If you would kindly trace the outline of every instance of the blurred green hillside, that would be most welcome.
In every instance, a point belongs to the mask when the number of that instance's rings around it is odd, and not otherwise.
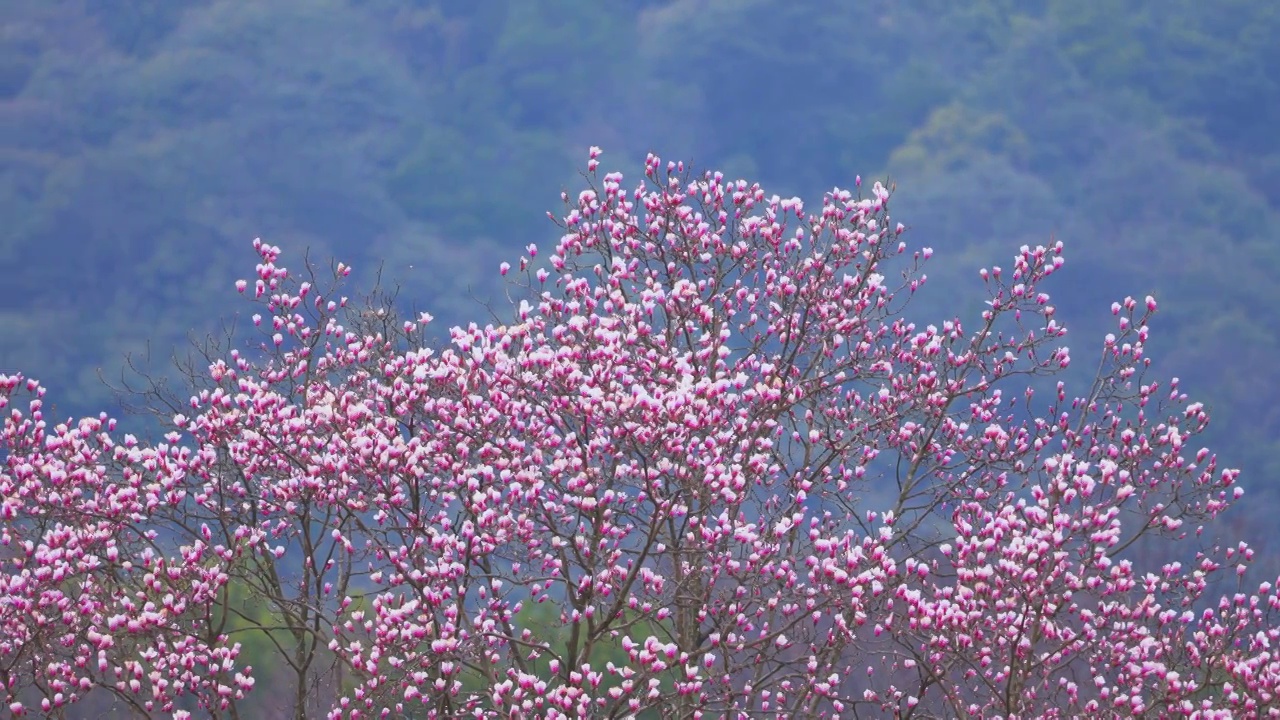
[[[1280,386],[1272,379],[1280,326],[1280,5],[1271,0],[1221,0],[1211,10],[1189,0],[998,0],[828,3],[815,0],[475,0],[465,3],[420,0],[8,0],[0,11],[0,265],[0,367],[42,378],[63,413],[94,411],[112,402],[95,369],[116,374],[123,356],[152,346],[161,359],[192,330],[198,337],[241,309],[230,283],[252,270],[249,242],[258,235],[298,257],[340,257],[370,279],[382,263],[384,280],[447,322],[476,317],[495,294],[496,265],[526,244],[555,237],[545,214],[575,182],[589,144],[605,147],[605,167],[635,172],[647,151],[763,181],[780,193],[814,197],[859,175],[897,181],[896,215],[912,227],[911,242],[934,246],[933,298],[979,297],[974,270],[1052,235],[1067,242],[1070,262],[1056,293],[1084,366],[1108,321],[1111,300],[1154,292],[1165,308],[1154,334],[1161,375],[1176,374],[1215,411],[1217,448],[1248,471],[1246,487],[1280,487]]]

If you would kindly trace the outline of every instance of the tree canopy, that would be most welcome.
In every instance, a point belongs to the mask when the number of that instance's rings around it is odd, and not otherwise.
[[[207,346],[187,400],[156,384],[142,391],[169,431],[156,443],[121,434],[107,414],[50,426],[38,382],[0,374],[3,527],[0,531],[0,671],[9,712],[59,714],[84,702],[140,715],[233,717],[283,711],[297,717],[604,717],[1093,716],[1109,713],[1191,718],[1274,711],[1280,691],[1276,584],[1246,578],[1255,551],[1237,537],[1208,541],[1204,526],[1242,496],[1238,473],[1200,443],[1210,412],[1155,369],[1147,347],[1157,300],[1126,298],[1111,305],[1112,329],[1097,346],[1093,378],[1073,388],[1073,353],[1048,290],[1066,266],[1063,243],[1019,248],[1008,265],[979,269],[972,283],[982,310],[925,318],[910,302],[927,284],[933,249],[909,245],[883,185],[827,192],[819,206],[649,155],[640,184],[598,170],[600,150],[591,148],[585,189],[565,198],[561,237],[549,253],[530,243],[516,263],[498,266],[511,297],[494,322],[457,325],[432,342],[430,313],[402,319],[393,305],[347,300],[348,266],[286,268],[280,248],[255,240],[256,275],[236,284],[255,304],[256,346]]]

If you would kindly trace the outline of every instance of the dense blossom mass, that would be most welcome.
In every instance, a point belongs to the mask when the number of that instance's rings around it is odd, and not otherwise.
[[[49,716],[96,697],[139,715],[233,717],[261,671],[242,661],[244,643],[266,637],[293,678],[296,717],[944,717],[1118,715],[1221,717],[1278,712],[1280,685],[1274,586],[1245,584],[1248,546],[1213,547],[1198,529],[1240,496],[1235,473],[1195,443],[1209,416],[1172,382],[1150,379],[1144,348],[1155,300],[1115,303],[1116,330],[1102,341],[1096,378],[1077,390],[1055,379],[1072,361],[1044,283],[1063,264],[1062,245],[1020,248],[1009,267],[980,271],[988,302],[978,316],[918,324],[902,315],[932,251],[909,248],[887,213],[888,189],[831,190],[818,208],[651,156],[635,190],[616,172],[600,176],[593,147],[585,191],[567,196],[561,241],[545,256],[532,244],[509,276],[510,316],[452,329],[436,344],[429,314],[402,320],[389,305],[356,306],[340,294],[345,265],[320,282],[314,269],[286,271],[277,248],[257,241],[257,277],[237,286],[258,304],[261,344],[210,351],[189,403],[166,412],[170,431],[155,443],[119,434],[108,417],[48,421],[37,382],[0,376],[0,406],[7,408],[0,448],[0,680],[8,713]]]

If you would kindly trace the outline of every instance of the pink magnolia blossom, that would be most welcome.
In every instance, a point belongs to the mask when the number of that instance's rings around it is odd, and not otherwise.
[[[1192,547],[1197,528],[1237,500],[1236,474],[1196,443],[1209,415],[1177,387],[1150,376],[1146,345],[1155,301],[1116,303],[1117,329],[1099,344],[1100,375],[1077,392],[1048,380],[1072,361],[1043,281],[1063,264],[1063,244],[1020,248],[1007,267],[981,271],[987,304],[978,316],[909,321],[902,312],[932,251],[908,252],[888,214],[889,189],[876,182],[870,197],[833,189],[815,209],[714,172],[696,176],[650,155],[642,184],[628,191],[616,172],[567,200],[561,238],[527,286],[510,285],[515,301],[506,323],[454,327],[443,345],[426,341],[427,314],[406,323],[389,308],[347,309],[340,264],[328,289],[279,265],[280,249],[256,241],[260,347],[213,354],[189,401],[174,404],[170,433],[153,443],[120,434],[106,416],[61,423],[46,418],[39,385],[16,375],[0,377],[0,514],[0,685],[11,714],[55,713],[93,693],[108,693],[140,714],[234,716],[259,675],[240,660],[243,637],[278,638],[302,714],[335,717],[622,717],[653,708],[670,717],[1037,716],[1254,716],[1280,707],[1276,584],[1245,588],[1249,546]],[[1187,549],[1165,564],[1141,564],[1149,540]],[[239,611],[236,592],[261,598],[271,613],[265,621]]]

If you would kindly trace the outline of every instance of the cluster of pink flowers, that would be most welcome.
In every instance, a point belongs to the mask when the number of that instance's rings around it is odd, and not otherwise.
[[[457,327],[434,346],[430,315],[400,320],[392,308],[349,309],[338,264],[330,287],[279,265],[280,249],[257,241],[257,278],[237,284],[259,304],[260,348],[210,357],[206,375],[160,444],[119,438],[107,417],[48,426],[34,381],[0,377],[0,404],[9,414],[0,435],[0,681],[10,713],[53,712],[93,692],[106,692],[144,715],[233,714],[255,682],[237,640],[254,632],[275,637],[303,689],[326,667],[329,717],[624,717],[652,708],[669,717],[1052,716],[1132,714],[1201,717],[1259,714],[1280,708],[1275,589],[1243,589],[1248,546],[1204,547],[1197,529],[1240,497],[1235,474],[1194,443],[1209,415],[1171,383],[1149,378],[1145,347],[1155,300],[1118,302],[1094,383],[1075,392],[1051,379],[1072,361],[1044,283],[1063,264],[1062,245],[1020,249],[1011,266],[980,271],[989,301],[979,317],[917,325],[902,315],[932,251],[910,250],[886,211],[890,192],[877,182],[867,196],[833,189],[816,211],[747,183],[649,158],[639,187],[627,189],[620,174],[596,175],[600,150],[592,148],[588,190],[564,198],[563,237],[545,258],[532,244],[514,269],[503,263],[514,301],[506,323]],[[266,599],[268,621],[239,610],[234,598],[246,591]],[[1155,541],[1181,559],[1143,568],[1141,548]]]

